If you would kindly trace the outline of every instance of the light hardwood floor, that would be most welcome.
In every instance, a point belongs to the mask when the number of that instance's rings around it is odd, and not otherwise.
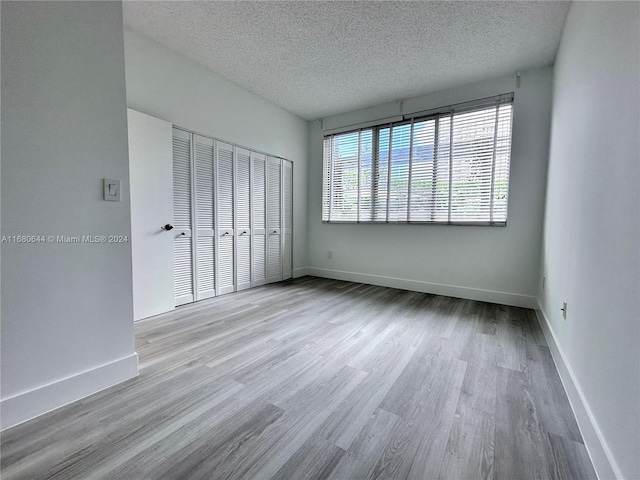
[[[136,347],[140,357],[140,376],[1,433],[2,479],[308,479],[471,479],[596,478],[563,388],[533,311],[529,310],[366,285],[307,277],[207,300],[136,324]]]

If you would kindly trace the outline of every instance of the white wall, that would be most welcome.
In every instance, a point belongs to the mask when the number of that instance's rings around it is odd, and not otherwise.
[[[551,101],[551,67],[522,72],[521,88],[515,88],[515,76],[499,78],[461,88],[405,100],[402,111],[409,113],[512,91],[515,93],[508,227],[490,227],[425,225],[325,224],[321,223],[322,147],[323,134],[318,121],[310,123],[309,232],[309,270],[312,274],[462,297],[523,306],[534,306],[538,278]],[[397,115],[400,111],[397,102],[325,119],[323,125],[325,129]],[[333,251],[333,260],[327,259],[327,251]]]
[[[126,107],[121,3],[117,2],[2,2],[2,236],[23,235],[130,235]],[[130,244],[2,244],[2,302],[1,347],[2,429],[138,374],[134,349],[132,303],[131,258]],[[104,177],[122,180],[122,202],[102,201],[102,181]]]
[[[173,52],[148,38],[129,30],[125,30],[126,76],[128,106],[134,109],[171,122],[176,125],[246,147],[288,159],[294,161],[294,244],[293,267],[295,276],[305,274],[307,263],[307,231],[306,226],[307,204],[307,122],[226,80],[220,76]]]
[[[539,291],[540,304],[561,355],[556,361],[561,369],[566,368],[577,390],[571,403],[584,407],[618,478],[640,479],[640,168],[640,126],[639,3],[574,2],[569,13],[556,62],[554,75],[552,127],[543,249],[542,274],[546,276],[546,286]],[[560,310],[563,301],[568,302],[567,320],[563,319]],[[598,454],[596,444],[587,442],[592,457]],[[595,458],[596,469],[606,474],[606,468]],[[582,419],[583,432],[589,427]]]

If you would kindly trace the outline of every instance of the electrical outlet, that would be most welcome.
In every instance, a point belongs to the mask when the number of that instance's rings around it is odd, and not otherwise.
[[[563,317],[563,319],[567,320],[566,319],[567,311],[567,302],[563,302],[563,305],[561,309]]]
[[[542,290],[545,290],[546,282],[546,276],[543,276],[542,281]]]
[[[333,252],[331,251],[327,251],[327,259],[332,259],[333,257]]]

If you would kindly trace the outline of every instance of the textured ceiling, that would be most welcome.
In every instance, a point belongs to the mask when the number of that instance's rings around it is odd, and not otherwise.
[[[126,1],[124,8],[125,25],[214,71],[231,81],[305,119],[309,120],[414,96],[553,62],[569,6],[569,2],[489,1],[452,2],[420,1],[410,2],[318,1],[273,2],[269,1],[195,2]]]

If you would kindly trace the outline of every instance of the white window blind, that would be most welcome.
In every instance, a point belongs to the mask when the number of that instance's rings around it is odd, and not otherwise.
[[[323,194],[322,221],[341,223],[360,222],[460,224],[505,226],[507,219],[507,203],[511,141],[513,93],[452,106],[409,116],[396,122],[328,135],[324,137]]]

